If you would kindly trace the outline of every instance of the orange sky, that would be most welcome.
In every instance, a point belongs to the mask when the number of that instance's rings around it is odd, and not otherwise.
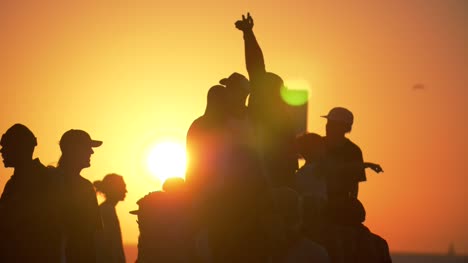
[[[387,239],[392,251],[446,252],[451,241],[458,252],[468,253],[468,212],[466,203],[468,182],[464,168],[468,161],[467,118],[468,89],[468,2],[463,0],[362,1],[263,0],[219,1],[212,0],[132,1],[18,1],[0,1],[0,100],[0,129],[2,133],[13,124],[19,122],[29,126],[40,142],[35,153],[46,165],[56,162],[60,154],[58,144],[61,134],[71,128],[84,129],[105,144],[94,153],[91,167],[81,173],[91,181],[102,178],[106,173],[115,172],[125,176],[129,191],[126,201],[118,206],[125,243],[136,243],[138,234],[136,218],[127,212],[135,209],[137,200],[150,191],[160,189],[160,182],[150,175],[144,163],[150,145],[169,137],[184,142],[188,125],[204,111],[206,91],[221,78],[235,71],[245,73],[242,34],[234,28],[234,22],[243,12],[250,11],[255,21],[255,32],[264,51],[268,70],[279,74],[286,80],[306,80],[312,89],[309,105],[309,130],[324,134],[324,120],[318,117],[334,106],[347,106],[355,115],[355,124],[349,137],[363,148],[365,160],[381,163],[386,173],[379,175],[368,173],[368,182],[361,185],[360,197],[367,209],[367,226]],[[0,167],[0,190],[13,171]],[[416,83],[424,83],[426,90],[411,90]]]

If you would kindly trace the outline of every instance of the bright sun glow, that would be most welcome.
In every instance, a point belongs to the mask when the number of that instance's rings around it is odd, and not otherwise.
[[[165,141],[155,145],[150,151],[148,157],[147,161],[148,167],[151,173],[156,177],[163,182],[168,178],[173,177],[180,177],[184,178],[186,169],[187,159],[187,155],[184,146],[180,143],[175,142],[171,141]]]

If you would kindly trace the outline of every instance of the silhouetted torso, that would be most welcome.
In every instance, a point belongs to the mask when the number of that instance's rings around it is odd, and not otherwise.
[[[102,223],[103,229],[98,232],[98,250],[97,252],[98,258],[97,262],[116,263],[125,263],[125,258],[122,241],[122,237],[119,220],[116,213],[115,205],[111,204],[107,202],[103,202],[99,207],[100,213],[102,219]]]
[[[138,201],[139,208],[138,213],[138,222],[140,233],[138,244],[138,258],[137,262],[193,262],[193,253],[194,241],[192,233],[191,216],[190,218],[191,206],[184,193],[153,192]]]
[[[191,125],[187,133],[187,149],[190,159],[187,169],[186,177],[187,183],[192,192],[196,192],[200,199],[204,199],[206,193],[212,191],[219,183],[220,175],[225,149],[224,150],[227,141],[226,132],[227,108],[226,89],[224,86],[216,85],[209,89],[207,97],[207,103],[205,113],[194,121]]]
[[[61,174],[63,186],[62,187],[63,217],[65,229],[65,251],[67,262],[96,262],[96,256],[95,235],[97,230],[102,229],[101,220],[95,191],[91,182],[79,175],[65,174],[58,168]]]
[[[42,165],[38,159],[34,159],[28,166],[15,169],[15,172],[6,185],[0,200],[0,262],[60,262],[60,223],[58,217],[58,209],[56,199],[57,182],[48,169]]]
[[[344,199],[348,198],[353,186],[358,184],[359,182],[366,181],[366,175],[363,167],[358,169],[340,169],[327,173],[326,178],[328,195],[329,199]],[[359,147],[347,138],[341,144],[334,146],[329,143],[327,139],[325,139],[326,149],[326,162],[333,167],[339,167],[340,165],[354,163],[364,163],[362,153]]]
[[[389,249],[387,242],[381,237],[373,233],[365,226],[361,224],[355,228],[356,233],[355,233],[357,241],[357,256],[356,263],[391,263],[392,261],[390,256]]]

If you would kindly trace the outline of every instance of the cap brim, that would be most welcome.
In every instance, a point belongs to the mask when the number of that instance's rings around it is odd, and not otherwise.
[[[133,210],[128,213],[135,215],[138,215],[139,210]]]
[[[328,119],[328,116],[326,115],[322,115],[324,116],[320,116],[320,117]]]
[[[220,80],[219,83],[223,85],[227,85],[229,81],[229,79],[228,78],[224,78]]]
[[[91,143],[91,147],[97,147],[101,146],[103,142],[102,141],[92,140]]]

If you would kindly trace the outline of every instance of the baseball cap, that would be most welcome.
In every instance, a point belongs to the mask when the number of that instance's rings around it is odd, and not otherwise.
[[[226,86],[226,87],[233,86],[242,87],[244,91],[248,93],[249,91],[249,86],[250,88],[249,80],[243,75],[239,73],[235,72],[234,71],[228,78],[224,78],[219,81],[219,83]]]
[[[7,130],[2,136],[0,141],[0,145],[4,146],[5,145],[26,146],[33,147],[37,146],[37,140],[31,130],[24,125],[22,124],[15,124]]]
[[[71,129],[63,134],[60,141],[60,148],[63,150],[64,147],[67,147],[79,145],[87,145],[90,147],[97,147],[101,146],[103,142],[101,141],[96,140],[92,140],[89,134],[83,130]]]
[[[332,121],[341,122],[347,124],[352,125],[353,123],[354,118],[352,112],[345,108],[341,107],[336,107],[332,109],[331,109],[328,115],[320,116],[322,117]]]

